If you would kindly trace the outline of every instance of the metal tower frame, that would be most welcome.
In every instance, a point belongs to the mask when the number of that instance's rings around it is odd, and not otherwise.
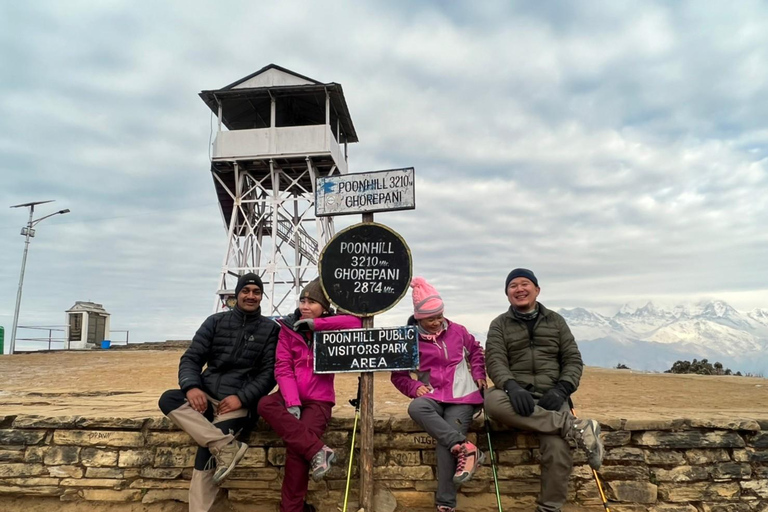
[[[213,173],[214,179],[231,198],[235,206],[226,222],[228,227],[227,248],[220,275],[217,308],[223,307],[222,297],[235,288],[238,277],[244,273],[253,272],[264,277],[265,288],[262,309],[266,315],[281,315],[297,306],[289,300],[316,274],[319,253],[334,233],[333,217],[314,218],[315,183],[317,177],[339,174],[335,165],[324,173],[314,166],[311,157],[306,157],[304,169],[294,167],[284,168],[274,159],[265,160],[270,172],[261,175],[243,168],[238,162],[233,162],[232,179],[227,181],[217,172]],[[307,224],[314,224],[317,238],[313,237],[306,228]]]
[[[232,306],[237,279],[248,271],[258,274],[264,281],[263,314],[278,316],[289,314],[298,306],[298,296],[303,286],[316,276],[319,253],[334,233],[333,217],[314,217],[315,186],[318,177],[347,173],[347,143],[358,141],[340,84],[319,82],[276,65],[270,65],[221,89],[200,92],[200,97],[218,117],[218,129],[212,149],[211,170],[227,235],[227,246],[219,278],[215,311]]]

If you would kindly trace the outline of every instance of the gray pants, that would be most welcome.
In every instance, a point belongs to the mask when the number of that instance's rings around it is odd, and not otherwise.
[[[462,443],[466,440],[466,433],[471,423],[475,406],[467,404],[451,404],[438,402],[430,398],[421,397],[413,400],[408,409],[409,416],[437,441],[436,452],[438,486],[435,501],[437,506],[456,507],[456,500],[457,488],[453,481],[453,477],[456,470],[456,460],[450,450],[454,445]]]
[[[493,388],[485,393],[485,413],[493,420],[518,430],[537,433],[539,438],[541,459],[541,489],[537,502],[537,512],[559,512],[567,499],[568,481],[573,465],[570,447],[566,439],[570,432],[574,421],[567,400],[558,411],[550,411],[536,406],[532,415],[527,417],[521,416],[515,412],[507,395],[502,389]]]

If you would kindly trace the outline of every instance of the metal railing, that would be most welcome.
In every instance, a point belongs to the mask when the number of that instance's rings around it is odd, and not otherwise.
[[[117,344],[113,337],[112,338],[112,334],[117,333],[125,333],[125,340],[117,340],[121,343],[118,344],[123,344],[128,345],[129,343],[129,330],[112,330],[111,328],[110,333],[111,341],[113,344]]]
[[[31,347],[25,347],[17,345],[15,352],[33,352],[43,350],[70,350],[70,342],[66,337],[66,326],[61,325],[49,326],[20,326],[16,328],[20,330],[24,329],[27,330],[47,332],[47,336],[43,335],[39,337],[17,337],[16,342],[25,342],[37,344],[39,346]],[[115,333],[125,333],[125,340],[110,340],[113,345],[129,345],[129,330],[110,330],[110,336]],[[47,344],[47,348],[43,345],[41,348],[40,344]]]
[[[69,349],[69,342],[66,338],[66,326],[22,326],[20,325],[16,328],[20,330],[22,329],[40,331],[47,331],[48,335],[47,337],[16,338],[17,342],[47,343],[47,350],[62,349]],[[24,348],[20,346],[16,346],[16,352],[26,351],[24,352],[35,351],[35,349]],[[54,337],[53,332],[59,333],[63,333],[61,337]],[[61,343],[61,347],[53,347],[53,343]]]

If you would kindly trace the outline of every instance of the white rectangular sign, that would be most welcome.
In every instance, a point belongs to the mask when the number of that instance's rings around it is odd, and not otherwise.
[[[370,172],[323,177],[317,179],[315,202],[315,216],[323,216],[415,209],[415,199],[414,168],[408,168]]]

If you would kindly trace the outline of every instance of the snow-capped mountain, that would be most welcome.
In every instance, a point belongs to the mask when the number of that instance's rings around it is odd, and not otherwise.
[[[674,362],[681,359],[706,358],[712,361],[720,361],[734,371],[768,374],[768,309],[755,309],[747,313],[739,312],[721,299],[686,305],[682,304],[669,308],[660,307],[650,302],[640,307],[622,306],[614,316],[608,317],[582,308],[564,309],[559,311],[567,321],[579,344],[587,364],[602,366],[615,366],[622,363],[637,369],[662,371],[670,368]]]
[[[618,313],[611,318],[613,324],[617,327],[628,331],[636,335],[641,336],[650,333],[663,326],[668,324],[675,319],[675,313],[658,308],[651,302],[649,302],[641,308],[634,309],[626,305],[622,306]]]
[[[592,311],[582,308],[573,308],[575,309],[561,311],[571,327],[578,326],[578,338],[587,340],[605,338],[609,338],[620,343],[627,343],[631,342],[634,336],[634,332],[628,332],[624,327],[613,320],[613,319]]]
[[[759,309],[757,308],[747,313],[748,318],[753,322],[762,326],[768,329],[768,309]]]

